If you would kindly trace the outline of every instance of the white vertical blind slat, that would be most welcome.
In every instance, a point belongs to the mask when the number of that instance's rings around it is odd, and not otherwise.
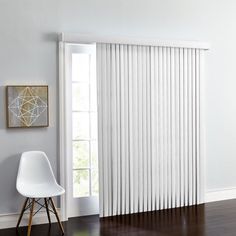
[[[187,91],[188,85],[188,73],[187,75],[188,69],[187,64],[188,60],[188,56],[187,51],[189,49],[184,49],[184,83],[183,87],[184,91],[184,102],[183,100],[184,108],[184,116],[183,120],[184,130],[184,205],[187,206],[188,204],[188,95]]]
[[[158,65],[159,65],[158,51],[158,47],[154,47],[154,92],[153,90],[154,96],[154,102],[153,100],[154,105],[152,113],[154,113],[154,125],[152,126],[152,130],[154,133],[154,147],[152,147],[154,151],[154,157],[155,163],[153,163],[153,172],[155,173],[153,177],[154,177],[152,181],[155,186],[155,200],[154,209],[158,210],[160,207],[159,201],[160,187],[160,157],[159,153],[160,147],[159,131],[160,127],[159,106],[160,101],[158,95],[159,97],[159,69]]]
[[[159,161],[160,167],[159,169],[160,173],[160,177],[159,181],[160,185],[159,194],[159,209],[163,209],[164,207],[164,185],[163,181],[164,177],[164,133],[164,115],[163,108],[164,104],[163,87],[163,62],[163,49],[164,48],[160,47],[158,49],[158,65],[159,71],[158,75],[159,85],[159,93],[158,91],[159,97],[159,104],[158,108],[159,114],[160,123],[159,128],[159,137],[158,135],[159,143]]]
[[[109,78],[111,77],[111,55],[110,51],[111,46],[112,45],[108,44],[105,46],[107,47],[106,52],[106,65],[107,70],[106,71],[107,79],[106,83],[107,85],[106,98],[108,105],[106,112],[107,112],[107,126],[106,128],[108,131],[111,124],[111,103],[110,96],[111,86],[111,82]],[[108,179],[107,179],[109,191],[108,194],[108,215],[111,215],[112,213],[112,192],[113,194],[112,187],[112,180],[113,176],[111,170],[112,163],[113,159],[109,158],[111,155],[111,134],[112,133],[108,132],[107,139],[107,168],[108,166],[107,173]]]
[[[157,127],[156,116],[155,102],[157,101],[155,95],[156,95],[155,91],[157,91],[156,88],[156,83],[155,79],[156,73],[155,67],[156,69],[155,62],[155,48],[151,46],[150,51],[150,129],[151,139],[150,148],[151,154],[150,152],[151,158],[150,162],[151,164],[151,170],[150,168],[151,176],[151,210],[155,210],[156,208],[156,185],[158,181],[157,181],[153,181],[156,179],[157,180],[156,175],[156,162],[157,156],[156,149],[157,145],[156,134],[157,133],[156,129],[152,129]]]
[[[129,93],[128,88],[129,90],[129,83],[128,78],[129,80],[128,73],[128,47],[126,44],[124,47],[124,69],[125,67],[124,74],[124,87],[125,95],[124,93],[125,109],[125,127],[124,125],[125,131],[125,157],[124,155],[125,161],[125,180],[126,178],[125,187],[125,212],[126,214],[129,213],[129,203],[130,199],[129,195],[130,179],[130,173],[129,158],[130,160],[129,151],[129,146],[128,148],[129,142],[129,123],[128,125],[129,119],[129,101]]]
[[[183,116],[184,116],[183,104],[184,98],[183,99],[184,85],[184,74],[183,70],[184,66],[183,61],[183,49],[180,49],[180,68],[179,66],[180,70],[179,76],[180,74],[179,91],[179,96],[180,100],[179,109],[180,129],[179,142],[180,142],[179,146],[180,164],[180,206],[184,206],[184,199],[185,194],[184,181],[184,120]]]
[[[104,163],[103,162],[104,168],[103,166],[104,178],[104,186],[107,186],[108,190],[107,188],[108,191],[104,191],[104,215],[107,216],[109,215],[109,193],[110,191],[108,183],[108,174],[109,170],[108,161],[108,135],[103,135],[102,141],[103,143],[103,155],[104,155],[103,159]],[[103,94],[102,92],[102,100],[101,105],[105,103],[107,99],[107,89],[108,91],[107,84],[107,70],[106,66],[107,64],[107,56],[106,54],[107,50],[107,45],[102,45],[102,64],[105,65],[106,70],[102,70],[102,76],[105,78],[102,84],[102,88],[104,92]],[[103,115],[104,113],[102,126],[103,130],[103,134],[107,134],[108,132],[107,128],[108,116],[107,106],[102,106],[103,113]]]
[[[187,87],[188,95],[188,171],[189,181],[188,183],[189,189],[188,193],[189,205],[191,205],[193,204],[192,197],[193,191],[192,186],[193,188],[192,181],[193,177],[192,176],[193,171],[192,168],[192,119],[193,121],[192,112],[192,98],[191,94],[192,90],[192,62],[191,49],[188,49],[188,89]]]
[[[121,213],[121,141],[120,143],[121,138],[121,134],[120,115],[120,46],[118,45],[116,45],[116,62],[117,66],[116,75],[116,82],[117,106],[117,122],[116,126],[117,130],[117,215],[120,215]]]
[[[200,53],[198,49],[196,51],[196,85],[195,89],[196,93],[196,114],[196,177],[197,201],[198,205],[200,202],[200,149],[200,127],[200,103],[199,105],[200,97],[199,91],[200,85],[199,81],[200,79],[200,70],[199,72],[200,66]]]
[[[193,116],[192,125],[192,163],[192,167],[193,173],[192,171],[193,181],[193,194],[192,192],[193,198],[193,204],[195,204],[197,203],[196,198],[196,192],[197,194],[196,187],[196,147],[196,50],[194,49],[192,49],[192,118]]]
[[[175,74],[175,49],[173,48],[171,48],[171,56],[170,65],[171,69],[170,76],[170,93],[171,109],[170,108],[171,119],[171,166],[171,207],[175,207],[176,205],[176,183],[177,185],[176,176],[176,148],[175,129],[176,112],[175,103],[175,97],[176,93],[175,86],[176,81]]]
[[[171,189],[171,178],[172,174],[171,167],[171,154],[172,150],[171,149],[171,101],[170,92],[171,86],[170,82],[171,68],[170,62],[171,58],[170,52],[170,48],[168,46],[167,51],[166,63],[167,65],[166,69],[167,71],[167,208],[171,208],[171,198],[172,194]]]
[[[139,186],[138,184],[139,190],[139,195],[138,193],[139,199],[138,206],[139,210],[137,211],[142,212],[143,210],[143,150],[142,146],[143,138],[142,125],[143,127],[142,120],[142,101],[143,93],[142,88],[143,84],[142,69],[142,47],[140,46],[138,46],[138,56],[137,54],[138,62],[138,107],[138,136],[139,140],[138,145],[138,154],[139,158],[138,167],[138,174]]]
[[[180,160],[180,116],[179,118],[180,110],[180,55],[180,51],[179,49],[175,49],[175,66],[174,70],[175,78],[175,88],[174,86],[175,94],[175,98],[174,96],[175,102],[175,125],[174,123],[175,129],[175,135],[176,147],[175,151],[176,163],[175,168],[176,172],[175,179],[176,187],[175,185],[176,191],[176,207],[180,207],[180,195],[181,180],[180,176],[181,176],[180,168],[181,164]]]
[[[102,146],[103,142],[102,141],[103,137],[102,126],[103,128],[102,121],[102,112],[99,112],[98,115],[98,137],[99,141],[98,146],[99,169],[99,192],[100,190],[99,197],[99,213],[102,217],[104,214],[104,193],[106,190],[106,188],[103,192],[104,186],[104,181],[103,183],[104,178],[103,171],[104,164],[103,157],[103,151]],[[101,46],[99,43],[97,46],[97,55],[96,53],[97,61],[97,78],[98,78],[102,77],[100,68],[101,68],[102,63],[101,50]],[[101,92],[102,86],[102,80],[98,80],[97,86],[98,94],[98,110],[102,109],[102,106],[99,104],[102,104],[102,96]]]
[[[138,81],[137,72],[138,68],[137,53],[137,46],[134,46],[133,49],[132,57],[133,61],[133,89],[133,127],[134,147],[133,145],[134,155],[134,202],[134,213],[138,212],[139,194],[139,181],[137,181],[139,176],[139,165],[138,146],[138,139],[139,141],[138,134],[138,124],[139,126],[138,119]]]
[[[125,91],[124,86],[125,82],[124,81],[124,45],[120,45],[120,100],[121,102],[120,107],[121,107],[120,111],[121,121],[120,123],[121,129],[120,128],[121,133],[121,137],[120,141],[121,145],[121,214],[125,214],[125,187],[126,181],[125,174],[126,176],[125,168],[126,170],[125,165],[126,160],[125,157],[125,133],[126,131],[124,127],[125,127],[125,101],[124,96]]]
[[[123,214],[126,214],[127,202],[127,183],[129,180],[128,176],[127,175],[128,162],[127,157],[127,135],[128,130],[127,121],[128,120],[127,117],[128,114],[127,109],[128,102],[127,95],[128,84],[126,83],[128,82],[127,77],[127,45],[123,45],[123,87],[122,85],[123,91],[123,123],[124,127],[123,132],[124,130],[123,135],[124,140],[123,145],[124,152],[122,158],[124,171],[124,175],[123,190],[124,190],[123,195],[124,196],[123,201],[124,202],[122,212],[123,210]]]
[[[152,208],[152,189],[151,174],[152,176],[151,169],[151,87],[150,89],[151,83],[151,72],[150,67],[151,69],[150,60],[150,56],[151,58],[150,51],[150,47],[147,47],[147,53],[146,51],[147,57],[147,81],[147,88],[146,86],[147,92],[146,91],[147,97],[147,202],[148,202],[147,206],[147,210],[150,211]]]
[[[98,105],[99,159],[100,211],[100,217],[176,207],[202,203],[204,190],[204,132],[203,128],[204,120],[203,114],[204,110],[202,92],[203,88],[203,59],[204,53],[199,49],[174,48],[113,44],[97,44]]]
[[[129,150],[128,155],[129,161],[129,165],[130,173],[128,170],[128,173],[130,181],[130,189],[127,190],[130,191],[130,198],[126,201],[130,200],[129,205],[129,210],[131,210],[127,212],[133,213],[134,211],[134,164],[135,166],[134,159],[134,153],[133,155],[134,150],[133,141],[134,143],[134,139],[133,132],[134,134],[133,127],[133,112],[134,114],[133,105],[133,90],[132,92],[133,84],[133,68],[133,55],[132,47],[128,45],[128,102],[129,100],[128,107],[128,141],[128,148]]]
[[[205,197],[205,125],[204,127],[205,121],[205,102],[204,104],[205,96],[205,85],[204,81],[205,65],[205,61],[204,52],[203,50],[199,50],[200,52],[200,67],[199,71],[200,77],[199,83],[200,81],[199,92],[200,100],[199,98],[200,111],[200,115],[199,119],[200,125],[200,148],[199,146],[200,152],[200,158],[199,156],[200,162],[200,187],[199,185],[200,193],[200,203],[204,203]]]
[[[146,211],[147,211],[147,165],[147,119],[147,88],[146,90],[147,84],[147,65],[146,61],[147,61],[146,47],[142,47],[142,83],[142,95],[143,93],[142,100],[142,127],[143,139],[142,144],[143,150],[142,154],[143,172],[143,210]]]
[[[164,206],[165,210],[167,208],[167,204],[168,198],[167,193],[168,179],[167,172],[168,152],[168,146],[167,148],[168,140],[168,135],[167,124],[168,126],[167,119],[167,108],[168,110],[167,103],[167,49],[165,46],[163,49],[163,61],[162,65],[163,69],[163,80],[162,78],[163,84],[163,88],[162,86],[163,92],[163,104],[162,109],[163,107],[162,113],[163,111],[163,137],[162,135],[163,143],[163,150],[164,148],[163,157],[163,182],[164,202]]]
[[[112,143],[111,146],[111,155],[113,156],[112,161],[112,174],[113,172],[112,179],[112,199],[113,203],[112,212],[113,215],[116,214],[117,210],[117,161],[117,129],[116,125],[115,125],[113,133],[114,135],[111,136]],[[117,108],[117,102],[116,97],[117,99],[116,92],[116,60],[115,55],[116,57],[115,50],[115,44],[111,45],[111,93],[115,95],[111,97],[111,102],[112,106],[111,107],[111,120],[112,124],[118,124],[117,123],[117,112],[116,114]]]

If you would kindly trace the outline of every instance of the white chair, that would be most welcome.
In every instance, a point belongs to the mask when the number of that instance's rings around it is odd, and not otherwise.
[[[35,203],[39,204],[40,208],[46,208],[49,224],[51,224],[50,211],[54,213],[56,217],[63,235],[64,231],[62,224],[60,220],[54,203],[52,197],[58,196],[64,194],[65,190],[58,184],[53,173],[50,163],[45,153],[40,151],[29,151],[22,154],[19,166],[16,184],[16,187],[19,193],[25,197],[26,199],[23,205],[21,213],[16,227],[18,228],[20,224],[23,215],[26,210],[30,208],[30,214],[28,228],[27,236],[30,236],[31,231],[32,219],[34,213],[35,215],[38,211],[34,212],[34,207]],[[44,199],[44,203],[39,203],[40,199]]]

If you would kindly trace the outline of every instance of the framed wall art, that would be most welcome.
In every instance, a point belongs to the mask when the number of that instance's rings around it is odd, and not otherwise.
[[[44,85],[37,86],[33,85],[34,86],[26,86],[21,85],[17,86],[6,86],[6,92],[7,124],[7,128],[19,128],[42,127],[48,127],[49,123],[49,117],[48,112],[49,114],[48,101],[48,86]]]

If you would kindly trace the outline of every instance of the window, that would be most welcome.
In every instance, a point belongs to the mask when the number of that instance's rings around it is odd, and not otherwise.
[[[81,197],[98,196],[98,165],[97,134],[97,95],[96,88],[95,65],[92,59],[94,55],[87,53],[73,53],[72,56],[72,124],[73,168],[73,198]]]

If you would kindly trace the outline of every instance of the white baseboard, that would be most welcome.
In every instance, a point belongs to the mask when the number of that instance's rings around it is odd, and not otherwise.
[[[236,199],[236,186],[235,188],[215,189],[207,191],[205,195],[205,202],[212,202],[225,200]],[[17,221],[18,221],[19,213],[8,214],[0,215],[0,229],[16,227]],[[48,219],[47,216],[46,211],[40,211],[33,217],[33,221],[32,224],[34,225],[39,224],[43,224],[48,223]],[[23,217],[20,226],[27,226],[28,224],[29,213],[27,212],[26,212]],[[52,223],[53,222],[57,222],[56,217],[52,214],[50,214]],[[60,209],[58,209],[58,213],[60,216]]]
[[[0,229],[17,227],[16,226],[19,217],[19,213],[15,213],[11,214],[8,214],[0,215]],[[48,223],[48,219],[47,216],[46,211],[39,211],[33,218],[32,223],[33,225],[42,224]],[[20,226],[26,226],[28,225],[29,213],[30,212],[27,212],[23,215]],[[54,214],[50,214],[51,218],[51,222],[57,222],[56,218]],[[60,211],[58,208],[58,213],[60,217]]]
[[[216,189],[210,190],[206,192],[205,201],[206,202],[212,202],[225,200],[236,199],[236,188],[227,188],[223,189]]]

